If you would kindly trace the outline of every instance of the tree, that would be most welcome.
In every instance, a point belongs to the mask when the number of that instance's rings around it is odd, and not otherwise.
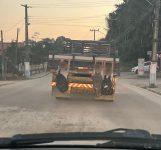
[[[63,37],[65,36],[61,36],[57,38],[54,45],[54,53],[64,53],[65,51],[65,46],[66,42],[69,42],[71,40],[68,38]]]
[[[19,48],[16,42],[11,42],[10,46],[6,49],[6,54],[5,52],[6,58],[5,57],[7,64],[7,72],[18,73],[18,70],[17,65],[21,62],[23,61],[23,54],[24,48]]]
[[[152,49],[152,44],[153,26],[152,28],[153,22],[153,7],[148,4],[146,0],[124,0],[122,4],[118,5],[116,5],[116,10],[113,12],[109,14],[109,18],[107,18],[107,25],[109,29],[108,34],[107,32],[106,40],[107,40],[119,50],[119,54],[122,61],[126,62],[137,61],[138,57],[143,57],[147,59],[148,58],[147,53],[147,51],[151,51]],[[159,35],[159,41],[161,41],[161,32]],[[153,0],[148,0],[152,3],[153,3]]]
[[[34,64],[39,64],[45,62],[43,61],[47,61],[48,57],[49,54],[54,52],[51,52],[54,50],[54,46],[55,40],[53,39],[46,38],[38,42],[32,41],[30,41],[30,55],[31,63]]]
[[[30,54],[30,60],[31,64],[38,64],[43,63],[46,61],[48,61],[48,58],[49,54],[64,53],[65,51],[65,46],[66,42],[70,41],[70,39],[63,37],[65,36],[61,36],[57,38],[56,41],[53,39],[48,38],[42,39],[43,40],[37,42],[32,40],[29,40],[29,47],[30,51],[29,56]],[[10,47],[7,48],[6,53],[6,57],[8,62],[9,68],[9,70],[16,70],[16,61],[17,63],[18,64],[23,63],[25,58],[25,47],[17,48],[16,42],[12,42],[10,46]],[[17,49],[17,61],[16,58],[16,47]]]

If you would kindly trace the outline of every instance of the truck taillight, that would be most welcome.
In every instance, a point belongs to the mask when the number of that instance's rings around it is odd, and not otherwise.
[[[89,67],[79,67],[76,69],[85,70],[89,69]]]
[[[56,86],[56,82],[52,82],[51,85],[52,86]]]

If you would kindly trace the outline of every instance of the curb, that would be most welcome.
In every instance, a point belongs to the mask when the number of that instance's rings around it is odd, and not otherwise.
[[[161,92],[159,92],[149,88],[146,88],[147,90],[157,94],[160,95],[161,95]]]
[[[3,83],[5,84],[0,84],[0,87],[10,85],[15,83]]]
[[[29,78],[29,80],[38,79],[38,78],[42,78],[50,74],[50,72],[49,72],[44,75],[37,77],[33,77]]]
[[[138,87],[145,89],[144,89],[159,95],[161,95],[161,92],[159,92],[155,90],[146,86],[137,86]],[[136,86],[136,85],[135,85]]]
[[[47,73],[44,75],[38,77],[34,77],[29,79],[25,79],[17,80],[18,81],[23,81],[32,80],[45,77],[46,76],[50,74],[50,73],[51,72]],[[9,83],[6,83],[0,84],[0,87],[10,85],[15,83],[13,82]]]

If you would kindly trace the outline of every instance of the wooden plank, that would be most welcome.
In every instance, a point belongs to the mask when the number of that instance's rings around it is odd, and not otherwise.
[[[97,57],[96,56],[95,61],[108,61],[113,62],[115,60],[113,58],[101,57]]]
[[[89,61],[93,61],[93,57],[80,56],[75,56],[75,60],[80,60]]]
[[[68,92],[70,91],[68,91],[64,93],[60,92],[55,86],[52,92],[54,93],[52,93],[56,98],[61,99],[73,99],[78,98],[76,99],[80,98],[80,101],[82,99],[87,100],[85,99],[92,100],[106,101],[109,102],[107,101],[112,102],[114,101],[114,93],[113,95],[101,96],[97,97],[93,95],[94,96],[90,96],[90,94],[87,98],[87,96],[82,97],[84,96],[79,97],[79,95],[73,95]]]
[[[65,60],[63,59],[69,60],[67,59],[71,60],[73,57],[72,56],[64,55],[56,55],[55,54],[54,59],[62,59]]]

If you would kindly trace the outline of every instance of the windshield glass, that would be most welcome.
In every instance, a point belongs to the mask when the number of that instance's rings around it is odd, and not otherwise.
[[[66,1],[62,0],[21,0],[0,0],[0,107],[0,137],[6,137],[18,134],[53,133],[62,132],[100,132],[118,128],[141,129],[154,133],[161,134],[161,29],[161,21],[160,0],[70,0]]]

